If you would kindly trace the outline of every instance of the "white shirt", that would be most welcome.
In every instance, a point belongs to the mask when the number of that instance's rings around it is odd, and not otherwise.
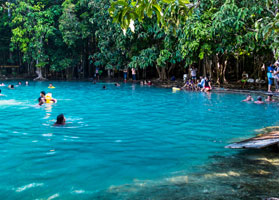
[[[136,72],[135,68],[132,68],[132,75],[135,75],[136,73]]]
[[[196,68],[192,69],[191,67],[190,72],[191,70],[191,75],[192,77],[196,77],[197,68],[196,70]]]

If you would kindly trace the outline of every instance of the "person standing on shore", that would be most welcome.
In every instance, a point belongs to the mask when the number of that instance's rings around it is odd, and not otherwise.
[[[124,82],[128,81],[127,80],[127,77],[128,71],[126,67],[123,71],[124,77]]]
[[[273,79],[274,68],[272,64],[270,63],[268,63],[267,71],[268,85],[268,92],[272,92],[271,89],[273,83],[274,77]]]
[[[193,82],[196,83],[197,77],[197,68],[194,68],[193,65],[190,69],[191,75],[191,79],[195,81]]]
[[[134,68],[132,68],[132,76],[134,82],[136,79],[136,69]]]
[[[96,80],[99,81],[99,69],[100,68],[96,67],[95,74]]]
[[[278,80],[279,82],[279,63],[277,60],[274,64],[275,67],[274,72],[274,80],[276,91],[274,92],[279,92],[279,85]]]

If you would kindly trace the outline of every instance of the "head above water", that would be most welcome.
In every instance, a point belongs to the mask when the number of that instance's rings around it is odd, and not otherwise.
[[[66,121],[66,120],[63,114],[61,114],[57,116],[57,120],[55,124],[60,125],[64,125]]]
[[[41,91],[40,96],[45,96],[46,95],[45,91]]]
[[[106,89],[106,86],[104,84],[102,88],[105,89]]]
[[[262,101],[262,97],[260,96],[258,96],[257,99],[257,101]]]

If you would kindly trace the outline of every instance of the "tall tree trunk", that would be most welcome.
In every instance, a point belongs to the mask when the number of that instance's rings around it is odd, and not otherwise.
[[[226,76],[227,62],[228,62],[226,58],[223,65],[222,76],[223,74],[223,82],[224,84],[228,84],[227,79],[226,81]]]
[[[45,80],[47,79],[43,77],[42,72],[42,68],[40,67],[36,67],[36,70],[37,78],[34,79],[34,81],[37,80]],[[37,66],[39,62],[37,58],[36,62]]]
[[[200,73],[200,75],[203,74],[203,76],[206,76],[207,72],[206,68],[207,68],[206,64],[207,66],[207,56],[205,56],[205,58],[203,60],[203,73]]]
[[[156,69],[160,80],[162,80],[160,67],[156,66]]]
[[[108,78],[111,79],[111,69],[109,69],[107,70],[108,76]]]
[[[159,79],[163,81],[166,80],[167,80],[166,69],[165,67],[156,67],[158,75],[159,75]]]
[[[176,67],[176,66],[177,65],[172,63],[170,68],[168,69],[167,74],[167,78],[171,77],[169,75],[172,70]]]
[[[221,83],[222,68],[222,66],[221,60],[218,54],[216,56],[216,82],[219,86]]]
[[[239,79],[239,59],[237,55],[236,62],[236,78],[238,82]]]

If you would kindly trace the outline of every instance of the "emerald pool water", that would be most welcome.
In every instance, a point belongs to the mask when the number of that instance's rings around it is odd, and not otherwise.
[[[258,167],[254,162],[262,162],[257,159],[265,157],[273,153],[230,150],[223,147],[232,142],[255,135],[255,130],[268,126],[278,126],[278,103],[260,105],[240,102],[246,96],[242,94],[183,92],[172,93],[171,89],[166,89],[128,84],[122,84],[120,88],[106,82],[94,84],[87,82],[52,82],[56,89],[47,89],[48,82],[31,82],[29,86],[20,86],[11,91],[6,87],[0,87],[6,96],[0,98],[0,111],[1,115],[0,126],[0,199],[211,199],[261,197],[275,193],[262,189],[255,193],[258,189],[255,185],[264,181],[271,184],[279,180],[277,176],[267,177],[274,168],[263,164]],[[52,93],[54,98],[58,100],[57,104],[40,106],[36,105],[41,90]],[[56,116],[63,112],[68,124],[62,127],[53,126]],[[267,173],[254,173],[253,169],[260,170]],[[107,86],[106,90],[101,89],[103,85]]]

